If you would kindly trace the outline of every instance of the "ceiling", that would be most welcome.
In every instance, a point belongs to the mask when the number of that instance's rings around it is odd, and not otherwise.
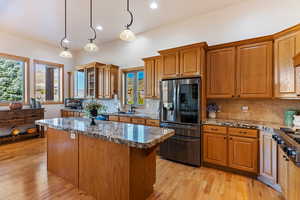
[[[0,0],[0,30],[18,34],[25,37],[41,41],[54,45],[59,45],[59,41],[63,37],[64,31],[64,0]],[[159,7],[156,11],[149,8],[149,0],[130,0],[131,6],[135,19],[132,29],[135,33],[141,33],[159,26],[186,18],[222,8],[231,4],[240,2],[242,0],[159,0]],[[99,25],[103,27],[103,31],[98,31],[97,43],[99,44],[117,39],[125,24],[129,23],[129,15],[125,12],[126,4],[126,0],[94,0],[94,26]],[[73,49],[79,49],[83,47],[92,33],[89,28],[89,0],[68,0],[68,37],[71,41],[70,46]]]

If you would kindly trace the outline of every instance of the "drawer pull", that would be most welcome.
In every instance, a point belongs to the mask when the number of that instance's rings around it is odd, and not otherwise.
[[[240,131],[239,133],[243,134],[247,134],[247,132]]]

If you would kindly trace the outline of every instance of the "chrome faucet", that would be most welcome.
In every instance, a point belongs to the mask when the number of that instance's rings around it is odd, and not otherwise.
[[[137,107],[135,107],[131,104],[129,108],[129,112],[131,113],[135,113],[135,108]]]

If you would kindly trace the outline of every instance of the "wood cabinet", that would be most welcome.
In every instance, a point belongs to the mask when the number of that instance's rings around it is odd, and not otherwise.
[[[288,34],[275,39],[274,46],[275,73],[275,97],[280,98],[300,98],[300,79],[298,78],[300,74],[300,69],[293,66],[293,58],[296,54],[300,52],[300,31]]]
[[[198,44],[189,45],[171,49],[159,51],[162,57],[162,78],[171,78],[188,77],[199,76],[204,73],[205,56],[205,52],[204,50],[208,44],[204,43],[196,43]]]
[[[256,173],[258,172],[258,143],[257,139],[241,137],[231,136],[229,138],[229,167],[240,170],[245,171]]]
[[[160,82],[162,73],[161,62],[161,58],[160,56],[157,56],[153,57],[145,58],[143,59],[145,64],[144,68],[145,76],[145,98],[159,98],[160,96],[160,91],[159,86],[160,88]]]
[[[146,125],[148,126],[152,126],[159,127],[160,125],[160,124],[159,120],[149,119],[146,120]]]
[[[110,115],[109,117],[109,121],[114,121],[118,122],[119,120],[119,116]]]
[[[61,131],[54,129],[48,128],[47,131],[47,169],[51,172],[67,180],[73,184],[78,187],[78,135],[75,133],[70,133],[65,131]]]
[[[61,109],[61,116],[62,118],[75,117],[82,117],[84,116],[84,112],[78,111],[74,110],[76,111],[69,110]]]
[[[213,98],[271,98],[273,93],[272,81],[273,71],[273,51],[272,53],[273,45],[272,40],[262,42],[246,44],[243,45],[239,44],[235,44],[236,46],[209,50],[207,54],[207,98]]]
[[[272,41],[268,41],[270,42],[265,42],[252,44],[248,45],[244,45],[237,47],[237,93],[238,97],[253,98],[272,98],[272,78],[273,72],[272,68],[273,64],[272,65],[273,53],[272,55],[273,46]]]
[[[207,56],[207,98],[230,98],[235,96],[235,87],[236,81],[235,82],[236,73],[235,75],[236,69],[235,67],[236,65],[235,57],[236,55],[234,46],[229,48],[220,49],[208,51]]]
[[[242,171],[257,175],[258,173],[258,131],[253,129],[236,128],[221,126],[208,125],[204,125],[203,128],[204,133],[203,138],[203,162],[208,163]]]
[[[291,161],[289,162],[288,163],[288,189],[287,187],[288,193],[288,200],[299,200],[300,198],[300,189],[299,191],[300,183],[300,168],[297,166]]]
[[[82,96],[82,92],[78,90],[78,84],[83,84],[81,83],[75,83],[75,96],[83,98],[83,97],[90,98],[110,99],[114,98],[114,95],[118,93],[118,79],[119,75],[118,70],[120,69],[116,66],[112,65],[108,65],[101,63],[97,62],[93,62],[88,64],[76,67],[77,68],[77,72],[84,72],[84,96]],[[77,78],[75,78],[75,81],[78,81]]]
[[[159,120],[151,119],[147,119],[140,117],[134,117],[124,116],[120,116],[110,115],[109,117],[109,121],[116,121],[128,123],[138,124],[142,125],[151,126],[159,127],[160,125]]]
[[[260,137],[260,176],[262,176],[264,181],[265,181],[269,184],[275,185],[277,182],[277,145],[276,141],[272,139],[272,134],[270,133],[261,132]]]
[[[210,163],[225,166],[227,166],[228,162],[227,142],[227,135],[222,134],[210,133],[204,133],[204,143],[203,141],[204,149],[204,156],[203,160]]]
[[[289,160],[283,151],[279,146],[278,149],[278,183],[281,187],[282,193],[285,199],[287,199],[288,195],[288,172]]]

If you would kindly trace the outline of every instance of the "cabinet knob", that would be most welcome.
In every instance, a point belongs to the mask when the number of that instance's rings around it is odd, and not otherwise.
[[[232,97],[235,97],[233,94]]]
[[[231,140],[234,138],[230,137],[230,141]]]
[[[300,97],[300,94],[297,94],[297,97]]]
[[[226,139],[226,137],[223,138]]]

